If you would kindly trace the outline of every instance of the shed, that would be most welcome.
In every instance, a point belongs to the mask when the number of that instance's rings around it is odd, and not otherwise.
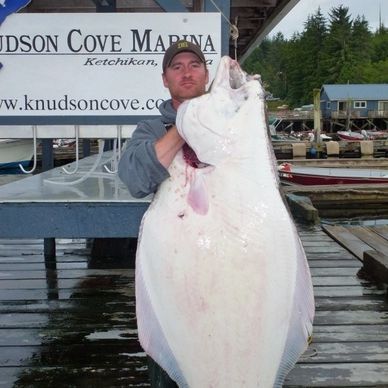
[[[322,86],[321,93],[321,112],[324,119],[358,118],[372,119],[379,118],[388,118],[388,84],[327,84]]]

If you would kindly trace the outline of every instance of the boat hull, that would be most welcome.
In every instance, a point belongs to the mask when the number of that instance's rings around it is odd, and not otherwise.
[[[11,169],[18,168],[19,164],[23,165],[25,167],[29,165],[33,156],[33,139],[0,139],[0,169]]]
[[[287,165],[281,165],[278,170],[280,179],[287,182],[303,185],[328,185],[351,184],[388,184],[388,170],[351,169],[339,168],[324,168],[304,167],[304,168]]]
[[[365,139],[363,135],[361,133],[350,131],[339,131],[338,130],[337,135],[341,140],[350,141],[360,141]]]

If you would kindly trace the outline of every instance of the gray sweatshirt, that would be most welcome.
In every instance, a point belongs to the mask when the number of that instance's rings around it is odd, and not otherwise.
[[[118,168],[118,175],[123,182],[128,188],[131,195],[137,198],[144,197],[149,194],[155,192],[161,182],[168,178],[169,174],[166,168],[161,164],[157,158],[154,145],[156,141],[165,134],[169,126],[175,124],[176,116],[176,112],[172,105],[172,100],[165,100],[159,108],[161,116],[157,118],[139,122],[135,130],[131,139],[127,141],[126,148],[121,157]]]

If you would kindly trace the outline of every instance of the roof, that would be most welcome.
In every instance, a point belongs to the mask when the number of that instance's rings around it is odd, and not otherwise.
[[[325,91],[328,97],[331,101],[352,99],[353,100],[388,100],[388,84],[328,84],[322,86],[322,91]]]
[[[238,30],[237,50],[237,59],[242,62],[293,7],[297,4],[299,0],[218,0],[217,8],[212,5],[212,0],[95,0],[33,0],[21,12],[97,12],[122,12],[205,12],[212,12],[221,10],[226,19],[237,26]],[[234,57],[235,48],[234,41],[229,39],[229,54]]]

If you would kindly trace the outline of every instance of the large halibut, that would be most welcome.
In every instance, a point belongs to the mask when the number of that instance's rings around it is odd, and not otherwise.
[[[280,194],[276,167],[266,125],[264,90],[258,78],[249,78],[232,58],[224,57],[221,61],[210,92],[181,105],[178,111],[177,128],[203,164],[191,163],[190,153],[184,149],[177,154],[169,169],[170,178],[163,182],[143,218],[137,253],[136,279],[137,317],[140,342],[145,351],[182,387],[202,388],[279,387],[306,347],[311,332],[314,313],[314,301],[310,274],[305,255],[292,220]]]

